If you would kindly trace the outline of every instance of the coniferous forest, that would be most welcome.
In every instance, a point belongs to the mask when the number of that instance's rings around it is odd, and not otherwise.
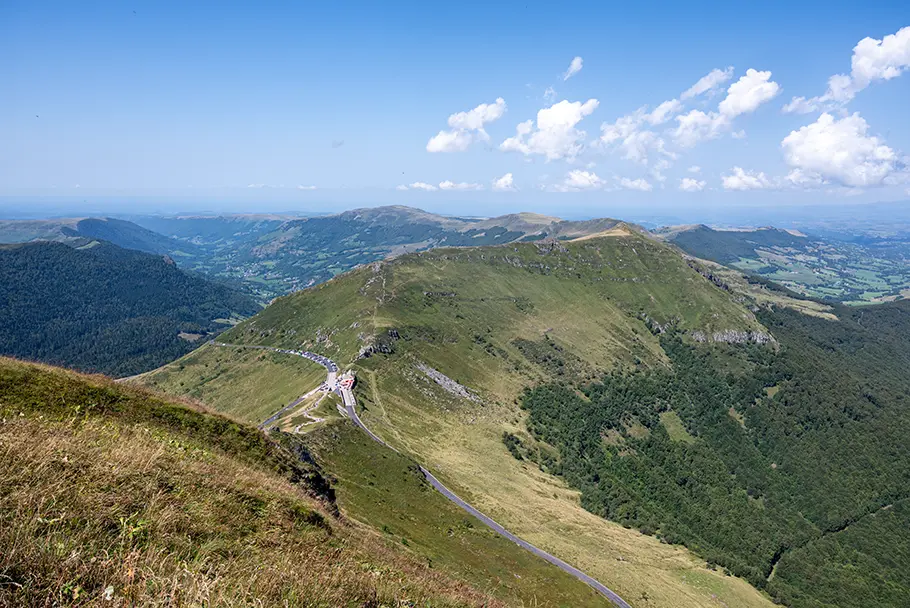
[[[130,375],[152,369],[183,355],[199,345],[200,340],[229,327],[227,321],[255,313],[259,307],[250,297],[229,287],[181,270],[167,258],[118,247],[101,240],[80,249],[54,241],[0,246],[0,354],[118,376]]]
[[[671,364],[665,368],[615,372],[590,385],[577,388],[567,383],[547,384],[526,392],[523,402],[533,440],[503,437],[513,455],[537,461],[542,468],[560,475],[581,491],[584,508],[672,543],[685,544],[710,562],[767,590],[776,599],[790,606],[827,606],[909,605],[910,572],[900,566],[910,559],[910,387],[910,301],[870,307],[838,308],[839,323],[783,309],[758,313],[779,343],[775,346],[691,346],[672,333],[660,337]]]

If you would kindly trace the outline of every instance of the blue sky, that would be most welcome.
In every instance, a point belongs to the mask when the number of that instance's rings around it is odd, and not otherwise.
[[[141,204],[259,209],[334,209],[368,204],[400,203],[459,214],[527,209],[598,213],[611,206],[680,207],[875,201],[908,198],[910,134],[910,38],[910,9],[905,2],[769,2],[747,9],[736,3],[534,3],[361,3],[47,2],[6,0],[0,12],[0,197],[27,200],[145,201]],[[682,94],[712,72],[711,87]]]

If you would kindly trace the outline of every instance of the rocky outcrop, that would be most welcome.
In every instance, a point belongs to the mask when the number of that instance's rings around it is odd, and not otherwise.
[[[390,354],[394,353],[394,342],[401,338],[397,329],[389,329],[386,336],[382,336],[378,338],[374,337],[361,347],[358,354],[357,359],[361,359],[368,358],[376,354]],[[362,333],[357,336],[362,340],[364,339]]]
[[[651,317],[646,313],[643,312],[639,313],[639,317],[645,324],[648,329],[653,335],[664,334],[677,326],[680,320],[678,317],[674,317],[665,323],[660,323]]]
[[[691,331],[689,334],[696,342],[711,342],[737,344],[753,343],[760,344],[765,344],[773,342],[773,337],[769,334],[763,332],[755,331],[733,330],[725,330],[715,331],[709,335],[700,330]]]
[[[722,279],[712,273],[712,272],[696,262],[692,259],[687,257],[686,260],[687,264],[694,270],[713,283],[718,287],[726,291],[731,291],[730,286]]]
[[[474,393],[467,388],[438,371],[419,361],[415,367],[440,386],[445,390],[451,394],[474,402],[481,402],[480,398]]]
[[[551,237],[548,237],[534,243],[539,253],[543,255],[555,252],[562,253],[568,253],[568,248],[563,245],[556,239]]]

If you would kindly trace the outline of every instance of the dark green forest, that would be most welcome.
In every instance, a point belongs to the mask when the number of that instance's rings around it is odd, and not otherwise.
[[[214,320],[249,316],[258,310],[258,305],[249,297],[230,288],[179,269],[168,258],[120,248],[104,241],[78,249],[59,242],[42,242],[0,246],[0,354],[118,376],[129,375],[153,369],[182,355],[196,347],[200,340],[229,326]],[[201,337],[193,341],[179,337],[180,332]]]
[[[785,309],[760,311],[759,317],[779,341],[777,346],[690,345],[674,334],[660,336],[672,366],[661,370],[615,372],[590,385],[548,384],[527,391],[523,399],[531,438],[503,437],[511,452],[563,477],[582,492],[582,504],[588,510],[672,543],[685,544],[710,562],[767,590],[778,601],[795,607],[910,606],[910,342],[910,301],[875,306],[835,309],[841,321],[827,321]]]
[[[73,237],[81,237],[106,241],[122,248],[136,250],[154,254],[164,254],[175,255],[179,253],[196,253],[197,248],[189,243],[184,243],[142,227],[132,222],[113,218],[87,218],[79,221],[74,229],[64,227],[60,230],[65,235]]]
[[[682,231],[672,237],[671,241],[686,252],[697,257],[711,260],[724,264],[735,262],[742,258],[755,258],[757,248],[780,247],[792,247],[801,250],[810,240],[806,238],[796,236],[780,229],[770,228],[748,231],[714,230],[706,226],[699,226],[692,229]]]

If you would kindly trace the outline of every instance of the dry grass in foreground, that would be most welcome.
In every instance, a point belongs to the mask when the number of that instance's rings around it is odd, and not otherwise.
[[[254,430],[229,420],[162,401],[148,393],[117,386],[108,381],[0,358],[0,606],[114,606],[137,605],[188,606],[434,606],[499,606],[497,602],[429,568],[368,530],[344,523],[333,516],[334,505],[314,498],[314,491],[332,497],[317,475]]]

